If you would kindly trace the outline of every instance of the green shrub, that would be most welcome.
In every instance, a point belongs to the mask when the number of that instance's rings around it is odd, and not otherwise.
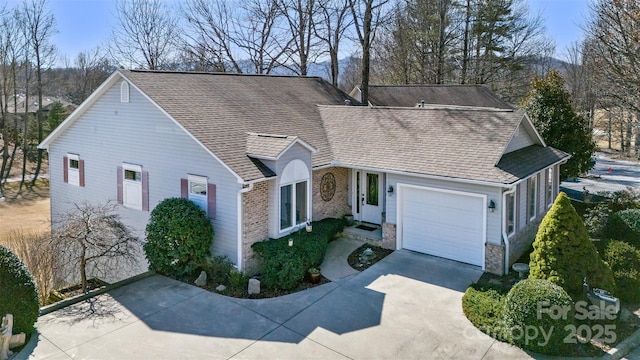
[[[234,290],[246,290],[248,285],[249,277],[245,274],[241,272],[234,269],[232,269],[229,274],[229,281],[228,283],[230,288]]]
[[[322,263],[329,242],[333,236],[344,228],[344,219],[325,219],[313,224],[313,231],[309,233],[304,229],[290,235],[277,239],[271,239],[253,244],[252,248],[260,259],[260,271],[262,284],[267,287],[288,290],[297,286],[304,278],[307,270],[311,267],[317,267]],[[293,246],[288,246],[289,239],[293,239]]]
[[[230,274],[234,269],[234,265],[232,261],[225,256],[216,256],[214,257],[208,257],[204,263],[199,266],[199,268],[207,273],[207,277],[215,284],[226,284],[229,280]]]
[[[150,219],[146,229],[147,242],[144,246],[146,257],[149,262],[150,269],[175,277],[180,277],[193,274],[197,269],[199,265],[203,264],[210,253],[210,248],[213,238],[213,228],[204,211],[192,202],[186,199],[176,198],[170,198],[162,201],[151,212]]]
[[[541,222],[533,245],[534,249],[530,256],[530,278],[548,280],[562,287],[572,296],[577,298],[583,295],[583,279],[587,277],[591,286],[605,289],[615,294],[613,274],[607,264],[602,260],[590,238],[580,216],[576,212],[566,194],[561,192],[558,196],[553,205]]]
[[[611,211],[606,204],[601,203],[593,207],[586,209],[584,216],[584,222],[588,232],[591,237],[595,238],[600,239],[605,237],[607,232],[607,225],[611,216]]]
[[[508,293],[504,301],[504,323],[509,341],[525,349],[544,354],[559,355],[566,351],[568,345],[563,341],[567,335],[564,327],[571,323],[573,318],[571,297],[560,287],[547,280],[533,279],[527,279],[517,283]],[[560,312],[539,312],[540,308],[549,310],[553,305],[568,309],[565,316]],[[524,335],[532,326],[538,329],[538,337],[530,338]],[[551,332],[547,344],[540,331],[547,333]]]
[[[483,332],[499,340],[505,341],[503,312],[504,314],[504,300],[506,293],[504,289],[485,287],[473,284],[466,290],[462,300],[462,305],[464,314],[474,326]]]
[[[2,294],[0,297],[0,318],[6,314],[12,314],[14,319],[13,330],[14,334],[22,332],[26,334],[30,334],[37,319],[39,314],[39,309],[38,294],[34,278],[32,276],[20,259],[7,248],[0,246],[0,287]]]
[[[626,209],[615,213],[610,219],[607,225],[606,234],[609,239],[621,240],[640,248],[640,209]]]
[[[617,291],[616,295],[623,301],[631,303],[640,303],[640,250],[625,242],[616,240],[608,241],[604,254],[605,259],[612,269],[616,284]]]

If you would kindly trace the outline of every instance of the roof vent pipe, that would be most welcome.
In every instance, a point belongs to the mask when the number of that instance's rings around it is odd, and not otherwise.
[[[425,102],[424,100],[421,100],[420,104],[421,102],[421,106],[420,107],[424,108]]]
[[[344,100],[344,105],[347,106],[351,106],[351,100],[347,99]]]

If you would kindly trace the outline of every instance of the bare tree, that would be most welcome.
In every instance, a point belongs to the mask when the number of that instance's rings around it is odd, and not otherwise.
[[[65,93],[70,98],[72,103],[79,104],[85,100],[110,74],[116,68],[109,61],[103,50],[99,47],[78,53],[73,64],[65,63],[69,73],[69,79],[67,80]]]
[[[325,49],[329,54],[330,60],[330,72],[331,82],[334,86],[338,86],[340,73],[339,64],[339,55],[340,45],[348,28],[353,24],[352,19],[349,15],[350,8],[349,5],[349,0],[320,0],[318,3],[319,14],[320,20],[314,24],[314,32],[320,41],[324,43]]]
[[[45,120],[43,113],[43,74],[51,65],[55,59],[55,48],[51,41],[52,36],[57,32],[55,17],[47,8],[47,0],[25,0],[22,9],[22,16],[26,42],[31,49],[34,59],[36,82],[36,87],[38,102],[38,109],[36,114],[37,130],[37,140],[39,144],[44,138],[43,128]],[[37,149],[36,167],[34,173],[32,181],[32,186],[36,182],[42,165],[43,149]]]
[[[277,3],[284,18],[288,26],[292,39],[289,51],[291,57],[295,57],[298,60],[293,62],[293,66],[286,64],[282,64],[298,75],[307,76],[309,62],[315,62],[314,56],[318,55],[318,49],[319,41],[314,35],[313,29],[318,19],[318,0],[278,0]]]
[[[130,0],[117,0],[116,5],[118,16],[118,22],[113,31],[110,46],[111,55],[121,64],[144,68],[152,70],[162,69],[168,66],[176,51],[176,42],[178,35],[177,21],[162,0],[146,0],[142,1]]]
[[[242,73],[242,69],[233,52],[236,42],[235,37],[235,30],[238,25],[237,20],[237,15],[233,8],[228,6],[227,0],[187,0],[181,9],[182,16],[187,20],[188,29],[185,33],[186,42],[185,46],[186,58],[199,65],[199,69],[224,72],[231,71]]]
[[[139,239],[132,235],[132,231],[121,221],[119,216],[115,211],[115,205],[108,202],[100,205],[93,205],[88,203],[76,204],[73,210],[61,215],[54,226],[52,237],[52,243],[55,250],[60,254],[62,264],[67,267],[67,274],[76,273],[80,278],[82,289],[87,289],[88,273],[104,276],[112,276],[117,272],[132,266],[141,258],[141,244]]]
[[[370,65],[372,45],[375,41],[377,29],[389,18],[384,11],[389,0],[348,0],[353,18],[354,26],[361,49],[362,55],[361,78],[361,98],[364,105],[368,104],[368,90],[370,74]]]

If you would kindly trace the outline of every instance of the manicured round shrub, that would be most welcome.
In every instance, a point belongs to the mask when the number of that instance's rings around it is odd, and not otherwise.
[[[544,354],[557,355],[562,354],[568,347],[564,340],[568,333],[564,327],[571,323],[574,316],[572,310],[572,299],[562,288],[547,280],[533,279],[527,279],[517,283],[509,292],[505,298],[504,311],[504,322],[506,335],[509,340],[521,348]],[[541,331],[549,335],[547,340]]]
[[[632,303],[640,303],[640,250],[625,242],[616,240],[608,241],[604,254],[605,261],[609,264],[613,272],[617,290],[616,294],[622,301]]]
[[[6,314],[13,314],[13,334],[23,332],[26,334],[30,334],[37,319],[39,314],[39,308],[38,295],[35,280],[20,259],[7,248],[0,246],[0,291],[2,295],[0,297],[0,318]]]
[[[615,294],[615,285],[611,269],[601,258],[591,240],[582,220],[575,210],[566,194],[560,193],[551,208],[541,222],[533,245],[534,249],[530,256],[530,278],[549,280],[565,289],[572,296],[577,298],[583,295],[583,281],[586,276],[591,287],[598,287],[609,291]]]
[[[606,234],[609,239],[621,240],[640,248],[640,209],[626,209],[615,213],[609,220],[606,229]]]
[[[149,262],[150,269],[171,276],[180,277],[193,274],[209,255],[214,233],[212,225],[205,212],[192,202],[186,199],[176,198],[168,198],[158,204],[151,213],[149,222],[146,228],[146,236],[147,242],[144,246],[146,257]]]

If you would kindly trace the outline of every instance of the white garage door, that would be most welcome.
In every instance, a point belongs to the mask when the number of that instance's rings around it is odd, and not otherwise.
[[[402,194],[400,199],[400,213],[402,246],[407,249],[454,260],[479,266],[483,266],[484,261],[485,205],[485,197],[455,192],[444,192],[440,190],[402,186]]]

